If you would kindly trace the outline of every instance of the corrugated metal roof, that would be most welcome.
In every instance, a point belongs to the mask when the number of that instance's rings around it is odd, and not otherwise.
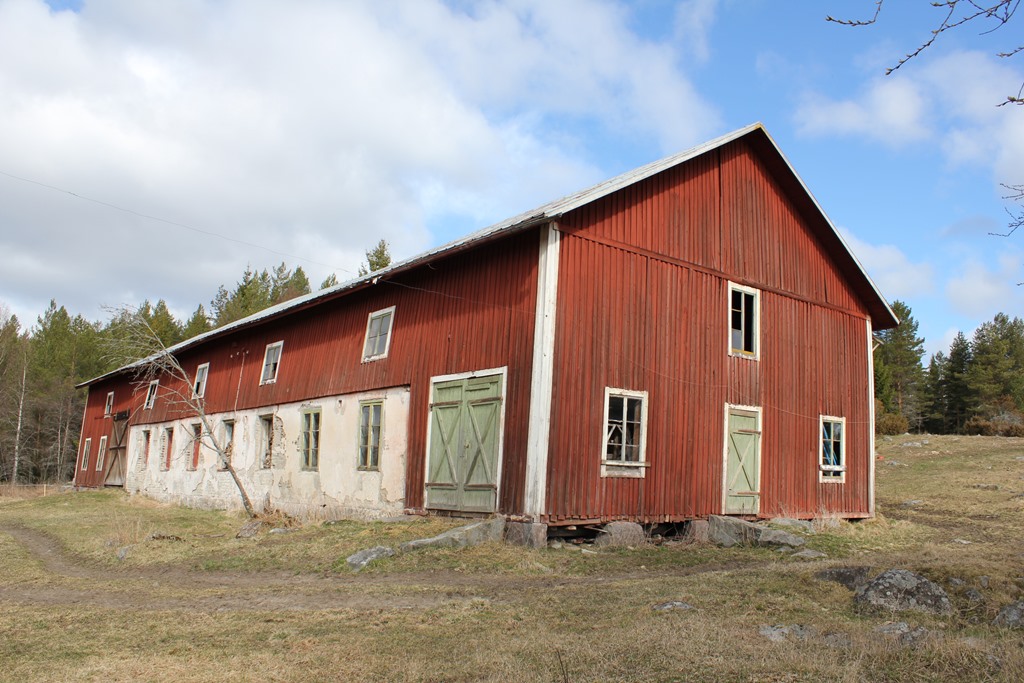
[[[305,308],[322,300],[333,299],[376,282],[393,274],[419,266],[446,255],[501,236],[529,228],[556,218],[626,187],[751,134],[760,133],[768,141],[843,247],[894,323],[899,322],[894,313],[844,239],[762,124],[758,122],[739,129],[674,155],[658,160],[592,186],[494,224],[458,239],[364,276],[278,304],[252,315],[176,344],[167,350],[173,353],[180,352],[211,338],[218,337],[237,329],[251,326],[294,310]],[[113,375],[142,366],[151,361],[151,356],[77,385],[83,387]]]

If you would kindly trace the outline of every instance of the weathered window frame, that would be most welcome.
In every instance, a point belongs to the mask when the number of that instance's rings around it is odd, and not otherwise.
[[[281,361],[283,356],[283,339],[266,346],[261,375],[260,385],[272,384],[276,382],[279,373]]]
[[[258,415],[257,423],[259,434],[258,442],[260,447],[259,455],[259,469],[267,470],[272,468],[273,464],[275,418],[273,414]]]
[[[147,429],[142,431],[141,439],[142,441],[142,462],[143,466],[148,466],[151,443],[151,430]]]
[[[624,477],[643,478],[648,465],[646,458],[646,446],[648,403],[648,392],[606,387],[604,394],[604,408],[602,426],[601,477]],[[625,439],[616,445],[612,440],[616,428],[620,435],[625,435],[629,424],[634,425],[633,430],[634,437],[631,444],[625,443]],[[639,420],[628,420],[630,404],[639,406]],[[613,405],[616,401],[620,403],[621,417],[613,421]],[[635,448],[636,459],[627,458],[626,448]],[[618,449],[620,457],[610,457],[610,449]]]
[[[302,411],[301,418],[300,453],[301,457],[300,465],[303,470],[316,471],[319,467],[319,456],[322,419],[322,411],[318,407]]]
[[[158,392],[159,384],[159,380],[157,379],[150,382],[147,389],[147,393],[143,408],[146,410],[150,410],[154,407]]]
[[[82,459],[81,466],[81,470],[85,471],[88,469],[92,439],[87,437],[84,442]]]
[[[359,402],[360,412],[357,451],[357,469],[363,471],[380,471],[380,455],[382,444],[384,403],[382,399],[373,399]],[[372,422],[376,408],[376,427]]]
[[[188,462],[187,470],[194,471],[198,470],[201,457],[202,435],[202,427],[201,423],[193,423],[191,426],[191,434],[192,444],[191,456]]]
[[[233,454],[234,444],[234,433],[235,421],[232,419],[222,419],[223,438],[222,442],[223,444],[224,460],[218,463],[218,470],[225,471],[228,469],[227,464],[231,463]]]
[[[100,437],[97,453],[96,466],[96,471],[102,471],[105,460],[106,449],[108,441],[108,437],[105,435]]]
[[[728,289],[728,341],[729,355],[756,360],[760,357],[760,291],[754,288],[730,282]],[[739,308],[736,304],[736,295],[739,295]]]
[[[168,427],[164,429],[164,447],[162,456],[161,469],[168,472],[171,468],[173,452],[174,431],[174,427]]]
[[[846,419],[842,417],[821,415],[819,419],[819,442],[818,459],[819,481],[823,483],[844,483],[847,468],[846,451]],[[839,437],[835,437],[835,426],[839,426]],[[837,444],[840,452],[834,452]]]
[[[115,393],[112,391],[107,394],[105,403],[104,412],[104,417],[108,417],[112,414],[115,396]]]
[[[196,398],[204,398],[208,376],[210,363],[208,362],[199,365],[196,370],[193,386],[193,391]]]
[[[368,315],[367,324],[363,347],[362,362],[370,362],[386,358],[388,354],[393,334],[396,306],[391,307],[372,312]],[[375,331],[374,326],[375,321],[386,321],[387,330],[381,333],[381,328],[384,323],[380,322]]]

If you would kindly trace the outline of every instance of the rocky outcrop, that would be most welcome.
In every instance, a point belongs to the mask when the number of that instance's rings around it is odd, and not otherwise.
[[[711,515],[709,519],[709,538],[712,542],[724,547],[730,547],[738,545],[755,546],[779,546],[798,547],[804,545],[805,540],[797,535],[763,526],[737,518]]]
[[[939,585],[916,573],[903,569],[890,569],[857,589],[854,599],[855,603],[863,609],[898,612],[911,610],[935,614],[949,614],[954,611],[947,594]]]

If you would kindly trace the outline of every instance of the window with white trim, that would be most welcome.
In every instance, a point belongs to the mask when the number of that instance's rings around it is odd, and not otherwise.
[[[164,451],[161,466],[162,470],[169,470],[171,466],[173,450],[173,443],[174,431],[173,427],[167,427],[164,432]]]
[[[395,307],[393,306],[369,314],[362,361],[364,362],[377,360],[387,357],[390,343]]]
[[[144,409],[149,410],[154,407],[159,385],[159,380],[154,380],[149,383],[147,394],[144,405]]]
[[[379,401],[368,401],[360,403],[360,420],[358,454],[358,470],[378,470],[381,441],[383,402]]]
[[[759,294],[758,290],[730,282],[729,291],[730,320],[729,341],[730,354],[743,357],[755,358],[759,357]]]
[[[267,344],[264,360],[260,384],[268,384],[276,382],[282,354],[283,345],[283,341]]]
[[[643,477],[646,464],[646,414],[647,392],[610,388],[605,389],[603,450],[602,459],[602,476]]]
[[[820,447],[819,470],[821,482],[835,482],[840,483],[844,482],[846,468],[845,429],[845,418],[828,416],[820,416]]]
[[[209,363],[205,363],[198,366],[195,375],[195,379],[193,387],[194,393],[197,398],[204,398],[209,368]]]
[[[114,391],[107,393],[104,411],[104,416],[107,417],[111,415],[114,403]]]
[[[87,470],[89,462],[91,446],[91,438],[86,438],[84,444],[82,457],[81,468],[83,471]]]
[[[143,466],[148,466],[151,438],[151,430],[143,430],[142,435],[142,462]]]
[[[105,459],[105,455],[107,446],[108,437],[103,435],[100,439],[97,454],[96,467],[96,471],[102,471]]]
[[[258,421],[259,427],[260,460],[260,469],[270,469],[273,464],[274,436],[274,416],[271,414],[260,416]]]
[[[302,413],[301,454],[301,465],[304,470],[318,470],[318,463],[321,414],[320,410],[311,410]]]

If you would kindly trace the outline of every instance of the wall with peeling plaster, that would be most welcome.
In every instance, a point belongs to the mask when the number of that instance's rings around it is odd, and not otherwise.
[[[397,387],[207,416],[223,441],[225,420],[234,420],[234,430],[232,462],[256,510],[278,510],[305,519],[328,519],[349,518],[374,519],[402,514],[406,506],[405,482],[409,407],[409,387]],[[163,423],[132,426],[128,438],[128,464],[125,489],[132,493],[141,493],[158,500],[205,508],[232,509],[241,507],[240,495],[228,472],[220,468],[219,457],[204,435],[198,467],[190,470],[193,448],[193,425],[199,421],[194,418]],[[379,468],[375,472],[357,469],[360,401],[382,400],[383,406]],[[321,412],[319,468],[312,471],[302,469],[301,438],[302,413],[319,408]],[[273,414],[274,434],[271,468],[262,468],[263,437],[259,418]],[[170,466],[165,468],[166,428],[174,428]],[[145,444],[147,430],[151,436],[147,455]]]

